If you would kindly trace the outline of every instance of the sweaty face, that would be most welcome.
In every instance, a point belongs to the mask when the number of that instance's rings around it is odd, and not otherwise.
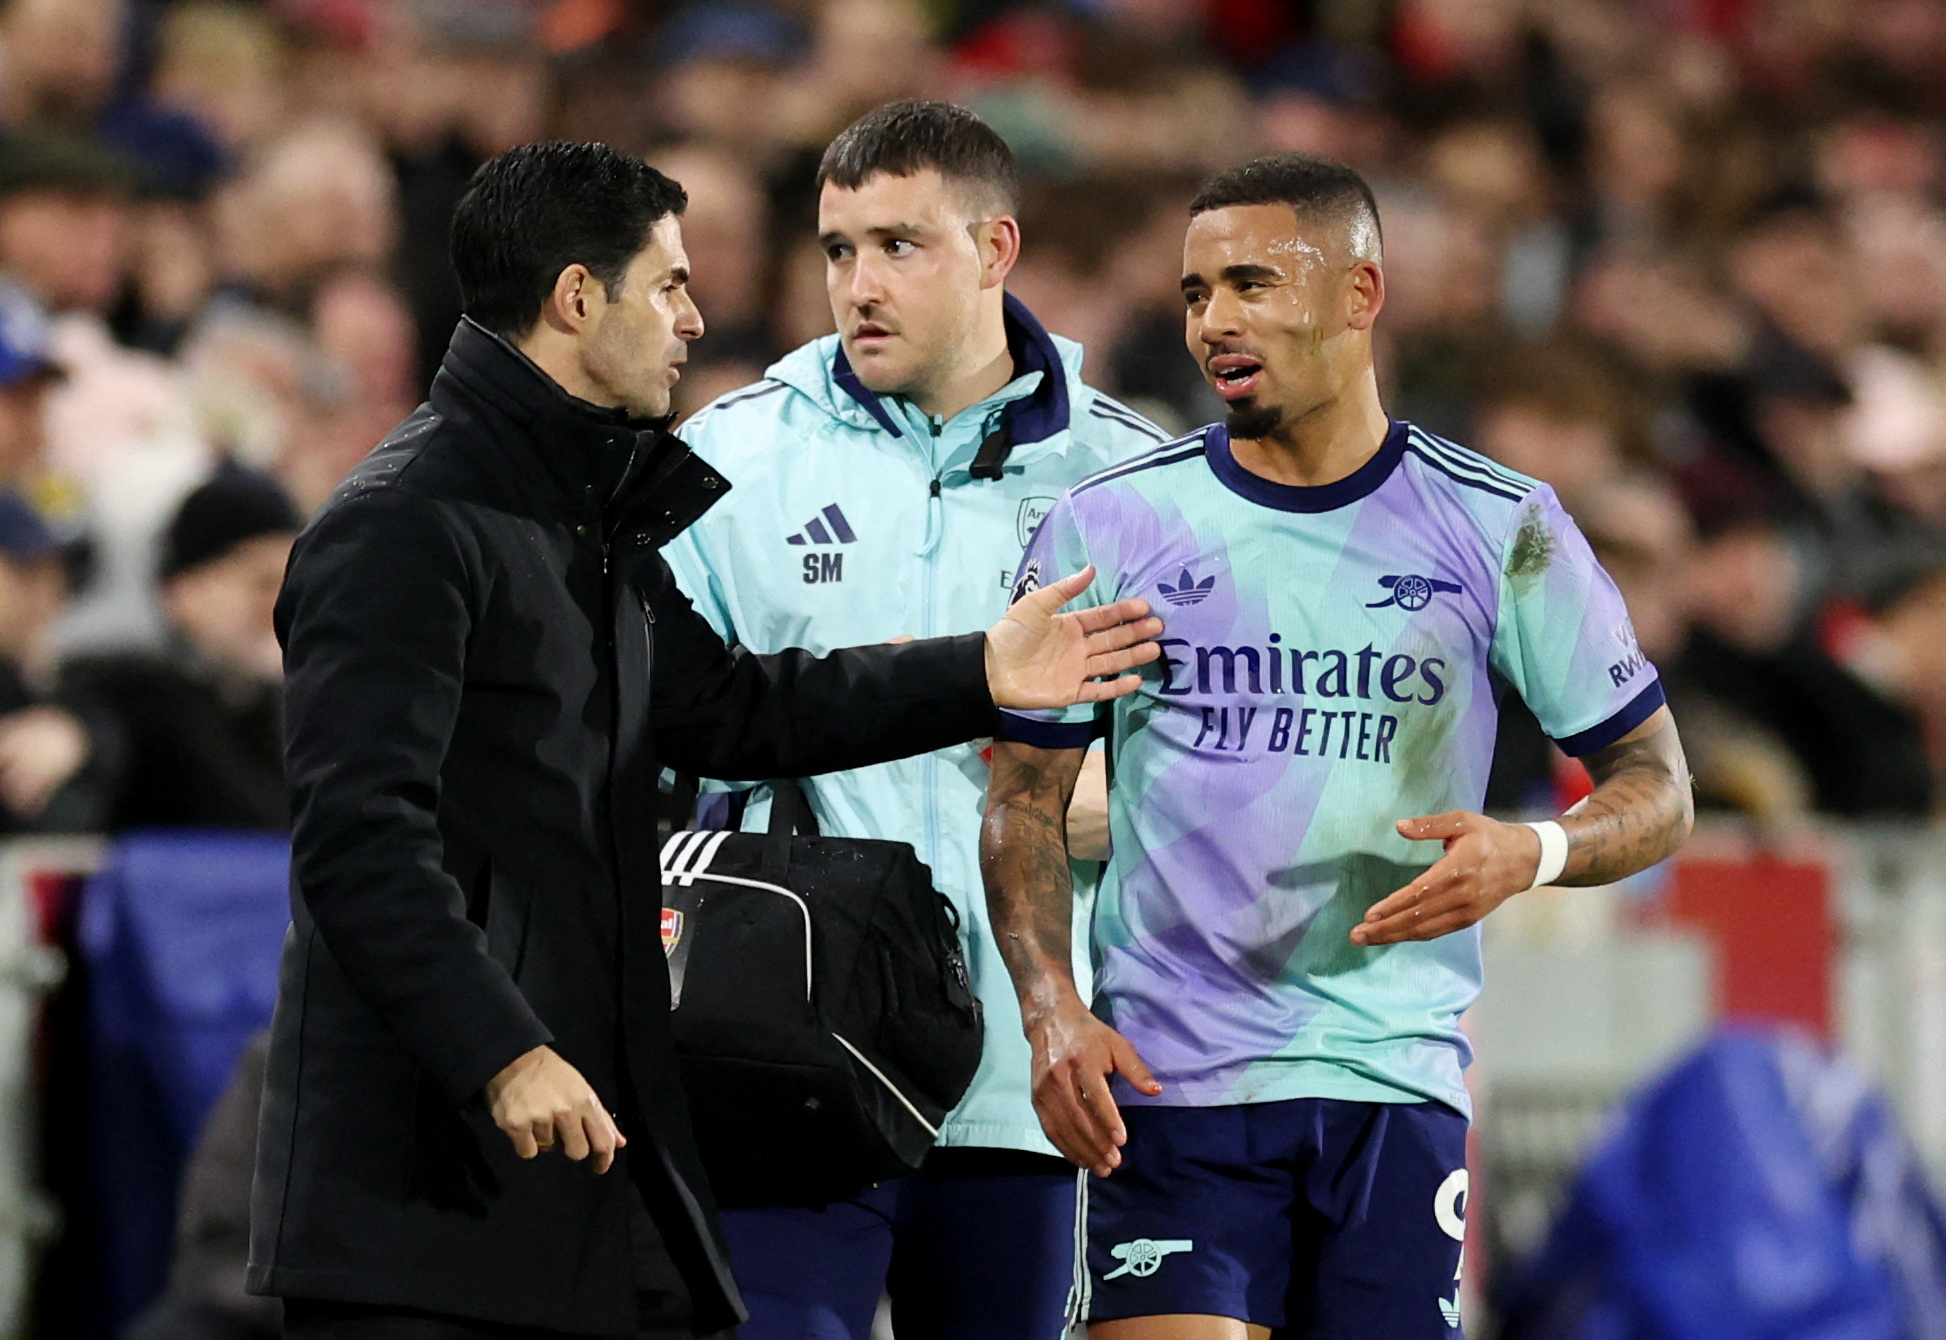
[[[598,320],[589,336],[583,364],[590,380],[610,402],[624,407],[635,417],[660,418],[670,413],[672,392],[686,358],[688,343],[702,336],[705,327],[699,310],[687,290],[689,268],[676,216],[661,218],[651,231],[650,242],[629,264],[618,292],[597,298]]]
[[[966,193],[930,168],[908,177],[874,174],[853,191],[828,183],[820,194],[818,239],[826,259],[827,292],[845,353],[862,383],[876,393],[920,397],[954,373],[961,353],[976,332],[982,261],[970,228],[981,222],[969,209]]]
[[[1193,218],[1186,236],[1182,288],[1186,306],[1186,344],[1212,386],[1228,407],[1228,426],[1234,437],[1256,440],[1289,428],[1337,396],[1362,366],[1360,328],[1353,323],[1353,313],[1366,305],[1351,282],[1358,265],[1337,229],[1302,229],[1296,212],[1284,204],[1233,207],[1206,212]]]

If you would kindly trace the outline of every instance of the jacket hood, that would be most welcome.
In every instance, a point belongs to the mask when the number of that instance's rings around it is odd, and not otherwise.
[[[1033,392],[1004,406],[1001,418],[1015,446],[1027,446],[1046,441],[1069,428],[1075,394],[1081,388],[1082,346],[1048,332],[1020,300],[1009,293],[1004,300],[1004,322],[1017,378],[1037,371],[1044,374]],[[833,416],[862,431],[883,431],[897,438],[906,435],[895,414],[888,410],[881,397],[864,386],[853,371],[838,335],[829,335],[797,349],[767,369],[766,377],[799,391]]]

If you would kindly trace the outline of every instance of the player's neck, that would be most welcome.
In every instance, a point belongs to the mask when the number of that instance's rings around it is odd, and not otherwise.
[[[1235,460],[1248,471],[1279,484],[1310,488],[1332,483],[1353,474],[1379,451],[1391,427],[1378,395],[1375,373],[1369,370],[1360,381],[1343,394],[1263,438],[1232,438],[1231,451]]]
[[[945,421],[1001,390],[1015,377],[1015,366],[1000,311],[996,306],[991,322],[982,321],[980,332],[949,370],[936,379],[935,384],[915,389],[908,397],[916,408],[929,417]]]

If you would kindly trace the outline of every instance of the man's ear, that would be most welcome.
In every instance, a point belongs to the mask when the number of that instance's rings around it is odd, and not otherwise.
[[[1385,302],[1385,289],[1382,268],[1374,261],[1359,261],[1353,264],[1348,283],[1348,324],[1352,329],[1370,330]]]
[[[541,316],[543,323],[566,334],[579,334],[588,327],[606,304],[606,289],[585,265],[574,263],[565,267],[556,278],[554,285],[543,305]]]
[[[981,264],[981,288],[990,288],[1003,284],[1020,257],[1021,233],[1018,221],[1010,215],[1004,215],[975,224],[972,231]]]

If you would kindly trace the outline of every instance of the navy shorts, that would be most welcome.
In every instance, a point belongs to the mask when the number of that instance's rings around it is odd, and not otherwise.
[[[901,1340],[1061,1340],[1073,1277],[1077,1189],[1076,1170],[1055,1157],[1007,1150],[945,1148],[932,1151],[921,1171],[869,1189],[853,1199],[821,1208],[778,1207],[729,1210],[721,1214],[732,1262],[751,1319],[737,1330],[741,1340],[869,1340],[881,1292],[892,1297],[894,1329]]]
[[[1088,1278],[1082,1285],[1083,1316],[1095,1321],[1176,1314],[1216,1315],[1270,1327],[1281,1340],[1459,1340],[1458,1285],[1467,1190],[1465,1117],[1440,1103],[1397,1104],[1301,1099],[1220,1107],[1127,1106],[1123,1110],[1128,1136],[1121,1166],[1108,1178],[1089,1176],[1084,1191]]]

